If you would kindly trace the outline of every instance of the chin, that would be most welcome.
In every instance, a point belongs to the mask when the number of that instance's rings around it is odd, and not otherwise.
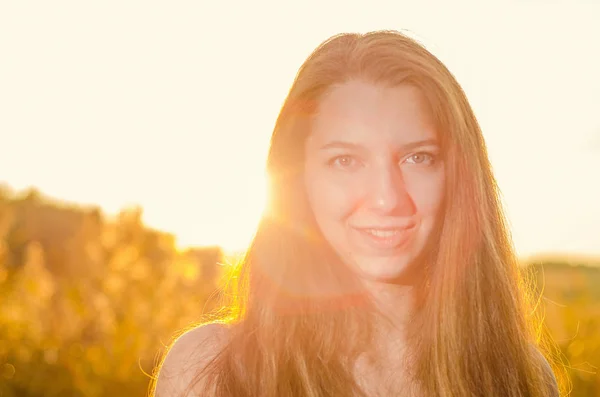
[[[362,257],[356,259],[353,266],[357,272],[359,277],[367,281],[394,284],[412,284],[416,281],[416,277],[418,273],[419,267],[415,261],[409,257],[401,256],[403,257],[377,258]]]

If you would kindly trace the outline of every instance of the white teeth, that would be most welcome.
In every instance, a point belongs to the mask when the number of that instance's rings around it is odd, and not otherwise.
[[[389,229],[385,230],[375,229],[364,229],[364,231],[377,237],[386,238],[392,237],[395,236],[400,233],[400,229],[395,229],[391,230]]]

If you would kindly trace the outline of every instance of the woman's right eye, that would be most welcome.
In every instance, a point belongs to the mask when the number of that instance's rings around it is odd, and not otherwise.
[[[348,155],[340,155],[342,156],[337,156],[333,158],[328,162],[329,166],[347,170],[356,168],[359,164],[358,160],[352,156]]]

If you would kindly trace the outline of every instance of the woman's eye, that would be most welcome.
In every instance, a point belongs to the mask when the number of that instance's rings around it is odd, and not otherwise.
[[[359,165],[359,164],[358,160],[351,156],[345,155],[341,155],[343,156],[337,156],[330,160],[329,164],[332,166],[344,169],[349,169],[354,168]]]
[[[433,154],[425,152],[420,152],[412,155],[408,157],[406,161],[409,163],[414,164],[433,164],[435,160],[435,158]]]

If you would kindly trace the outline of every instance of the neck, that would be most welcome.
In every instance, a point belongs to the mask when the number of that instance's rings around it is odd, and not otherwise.
[[[364,281],[365,288],[370,296],[376,311],[372,337],[373,349],[367,352],[365,358],[370,361],[377,367],[379,363],[385,363],[393,367],[402,363],[406,354],[408,327],[414,308],[414,290],[412,286],[372,281]]]
[[[394,331],[404,333],[413,311],[415,300],[413,286],[373,281],[365,281],[365,286],[372,299],[376,309],[379,313],[378,317],[382,321],[378,321],[377,328],[381,328],[384,331]]]
[[[359,357],[356,363],[356,375],[361,384],[368,389],[390,388],[398,389],[409,385],[409,376],[407,375],[410,370],[407,336],[407,330],[414,307],[414,287],[406,285],[368,281],[363,281],[365,288],[370,296],[376,312],[371,342],[370,346]]]

